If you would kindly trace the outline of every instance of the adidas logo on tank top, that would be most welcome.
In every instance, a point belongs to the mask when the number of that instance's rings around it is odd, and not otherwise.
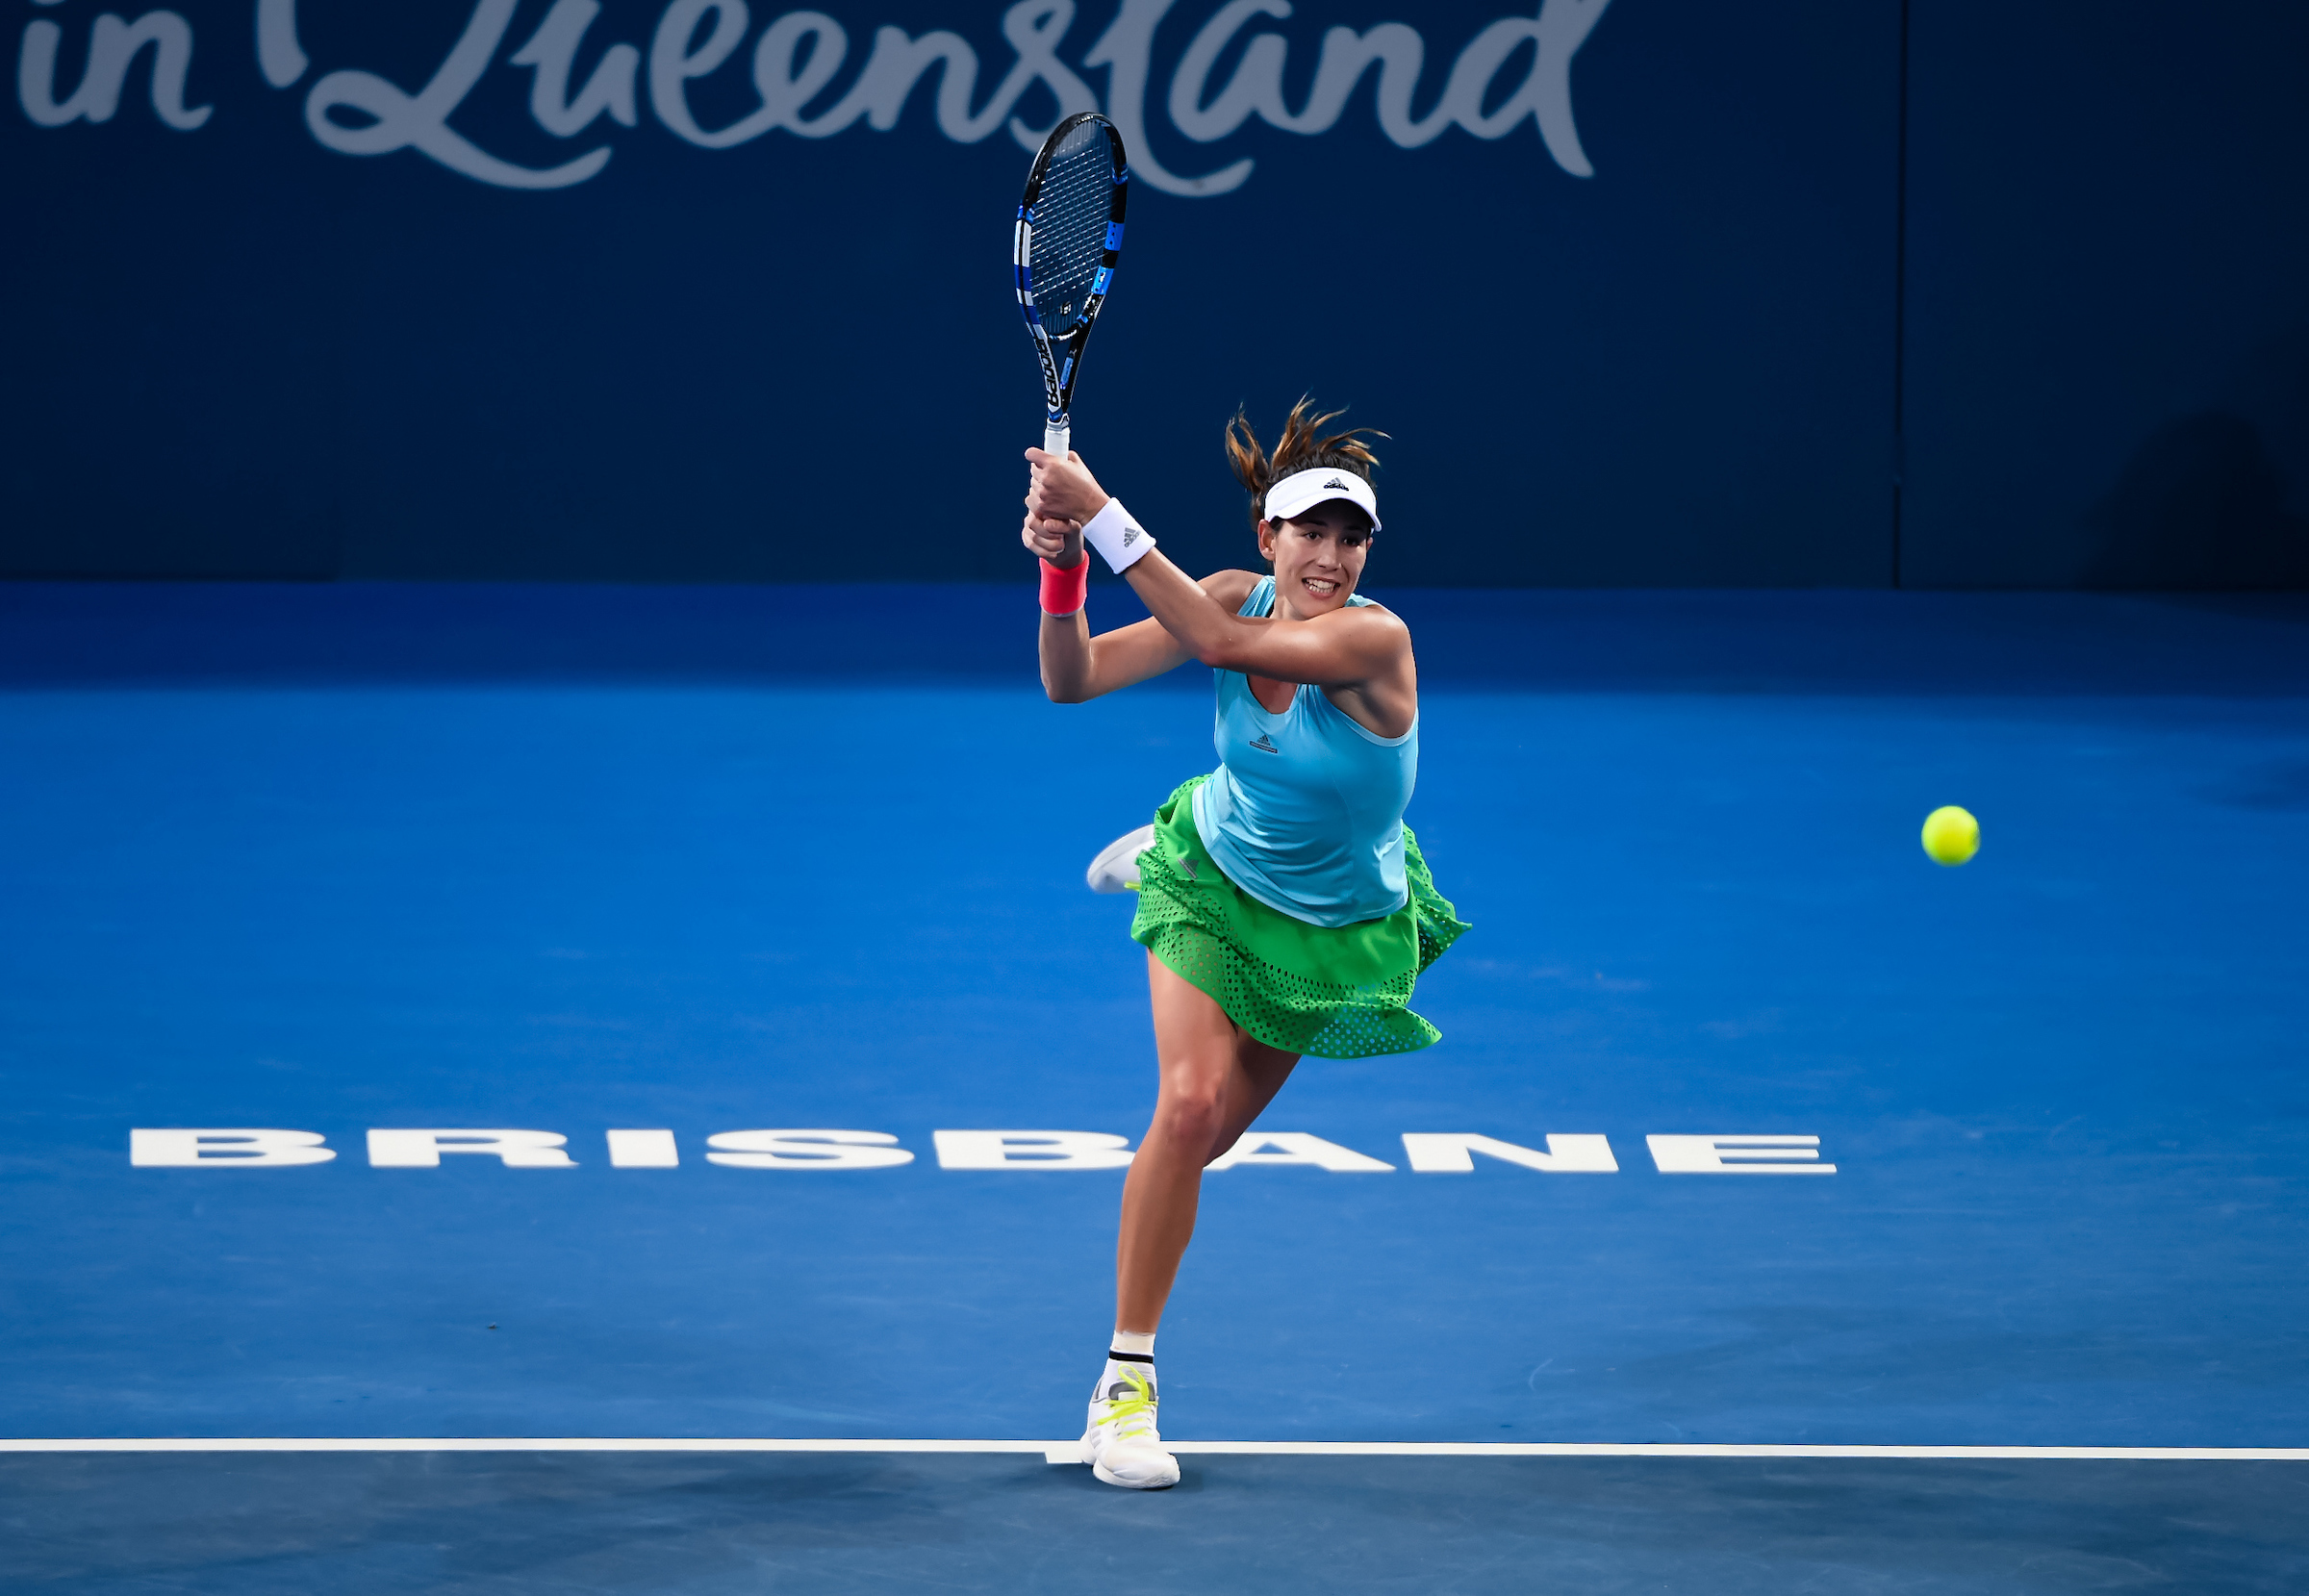
[[[1280,749],[1273,744],[1266,733],[1262,732],[1251,741],[1248,746],[1255,749],[1271,753],[1279,753]]]

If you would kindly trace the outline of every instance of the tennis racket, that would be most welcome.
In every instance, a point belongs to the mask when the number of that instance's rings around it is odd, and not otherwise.
[[[1065,117],[1051,133],[1035,157],[1018,213],[1014,250],[1019,303],[1042,366],[1046,401],[1045,451],[1062,460],[1069,454],[1072,397],[1090,332],[1109,291],[1123,235],[1128,187],[1127,159],[1121,136],[1112,123],[1094,112]]]

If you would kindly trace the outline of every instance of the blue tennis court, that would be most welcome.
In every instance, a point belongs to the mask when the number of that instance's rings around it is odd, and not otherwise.
[[[1108,1323],[1118,1172],[1081,1151],[1140,1133],[1154,1096],[1143,965],[1123,902],[1082,889],[1083,862],[1211,758],[1207,673],[1069,709],[1035,688],[1028,599],[1005,588],[778,589],[20,584],[0,592],[7,1229],[0,1243],[0,1584],[54,1592],[1061,1589],[1104,1580],[1145,1590],[2286,1591],[2309,1580],[2309,1464],[2242,1456],[2309,1441],[2309,1103],[2300,1087],[2309,1022],[2309,609],[2300,600],[2002,595],[1387,593],[1420,642],[1426,759],[1409,821],[1472,931],[1419,985],[1444,1043],[1405,1058],[1303,1064],[1244,1164],[1213,1174],[1162,1342],[1180,1490],[1113,1493],[1061,1461]],[[912,1155],[875,1168],[766,1166],[739,1132],[802,1128]],[[1942,802],[1979,814],[1985,845],[1962,870],[1928,862],[1916,826]],[[1899,1456],[1931,1448],[2207,1450],[2210,1457]],[[400,1444],[318,1453],[143,1449],[248,1440]],[[959,1450],[799,1450],[827,1442],[980,1444]],[[250,1147],[328,1160],[229,1168]],[[1499,1451],[1609,1442],[1616,1457]],[[234,1145],[189,1132],[299,1131]]]

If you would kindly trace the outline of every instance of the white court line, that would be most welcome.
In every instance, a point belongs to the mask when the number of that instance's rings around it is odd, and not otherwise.
[[[145,1437],[138,1438],[0,1438],[0,1454],[186,1453],[611,1453],[985,1454],[1041,1455],[1051,1464],[1079,1464],[1078,1442],[1006,1440],[538,1437]],[[1304,1457],[1509,1457],[1876,1458],[1972,1460],[2246,1460],[2309,1461],[2309,1448],[2123,1447],[2119,1446],[1809,1445],[1572,1442],[1548,1443],[1170,1441],[1165,1444],[1176,1454]]]

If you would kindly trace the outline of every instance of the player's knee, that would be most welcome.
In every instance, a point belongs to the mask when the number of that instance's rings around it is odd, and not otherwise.
[[[1202,1147],[1216,1137],[1224,1127],[1225,1106],[1218,1085],[1191,1082],[1166,1086],[1160,1095],[1155,1117],[1164,1134],[1190,1145]]]

